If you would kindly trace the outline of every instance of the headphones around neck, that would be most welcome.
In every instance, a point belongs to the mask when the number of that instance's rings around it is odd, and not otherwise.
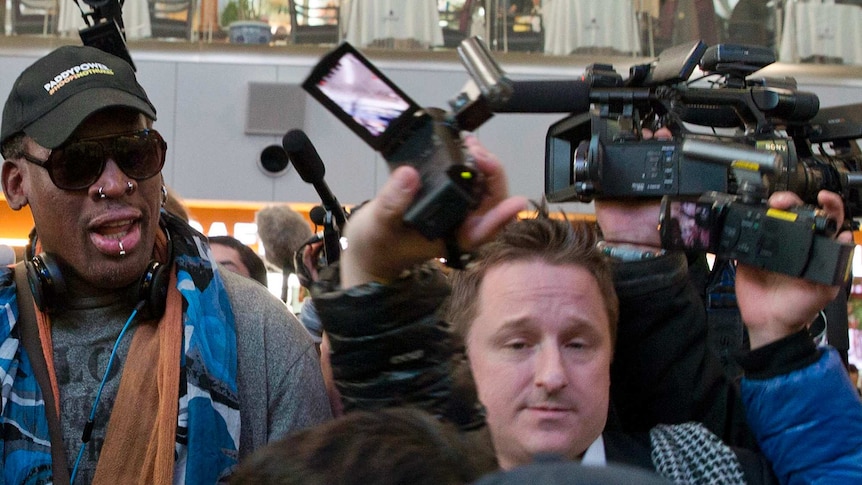
[[[62,265],[56,257],[48,253],[33,254],[37,236],[35,229],[30,233],[30,241],[26,249],[25,264],[29,286],[38,310],[49,314],[64,307],[67,288],[62,273]],[[134,305],[145,302],[138,315],[143,319],[160,319],[165,310],[167,294],[170,280],[170,269],[173,258],[173,246],[171,240],[170,233],[165,226],[161,225],[167,237],[168,247],[168,261],[166,265],[156,260],[150,261],[145,272],[138,281],[137,290],[134,294]]]

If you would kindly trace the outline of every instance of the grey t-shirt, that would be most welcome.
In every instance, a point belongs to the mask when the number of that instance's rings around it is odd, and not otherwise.
[[[316,349],[309,335],[285,305],[258,283],[226,270],[220,270],[230,299],[236,323],[238,347],[238,384],[241,418],[240,459],[260,446],[290,432],[331,419],[330,406],[324,386]],[[116,340],[131,311],[130,300],[115,295],[76,303],[76,307],[52,316],[52,335],[54,350],[54,361],[60,394],[61,423],[70,471],[81,447],[81,437]],[[94,475],[105,432],[134,330],[134,324],[121,340],[98,406],[92,437],[81,458],[76,483],[90,483]]]

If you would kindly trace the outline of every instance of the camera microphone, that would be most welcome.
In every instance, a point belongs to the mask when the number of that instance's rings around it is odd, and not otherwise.
[[[325,223],[326,211],[323,207],[319,206],[313,206],[309,212],[309,217],[312,222],[317,225],[321,226]]]
[[[512,88],[512,93],[507,101],[491,107],[495,113],[583,113],[589,111],[591,103],[590,98],[591,87],[587,82],[580,80],[543,80],[539,81],[510,81]]]
[[[331,212],[339,230],[343,230],[346,220],[346,216],[344,210],[324,180],[325,167],[315,148],[305,133],[297,129],[287,132],[283,139],[282,145],[290,160],[303,181],[312,184],[321,199],[324,209]]]
[[[580,80],[550,80],[516,81],[510,79],[494,59],[485,42],[479,37],[473,36],[463,40],[457,48],[459,57],[490,111],[497,113],[580,113],[588,111],[590,107],[590,83]]]

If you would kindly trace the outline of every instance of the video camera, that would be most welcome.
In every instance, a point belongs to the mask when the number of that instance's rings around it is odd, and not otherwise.
[[[500,70],[494,78],[497,85],[512,85],[511,96],[502,103],[488,103],[493,112],[561,112],[563,108],[574,114],[551,125],[546,138],[545,194],[550,202],[591,201],[595,198],[663,198],[662,245],[667,248],[710,251],[721,257],[827,284],[844,283],[849,275],[853,247],[832,240],[837,228],[814,207],[819,190],[828,190],[841,194],[848,222],[862,209],[858,187],[862,185],[859,150],[854,140],[862,137],[862,124],[850,122],[851,108],[820,110],[816,94],[797,90],[796,80],[750,76],[775,60],[771,50],[758,47],[723,45],[708,47],[699,41],[664,50],[653,63],[632,66],[626,80],[608,64],[591,64],[579,82],[510,82]],[[809,207],[792,212],[766,208],[769,193],[785,189],[798,194]],[[643,130],[667,127],[673,135],[669,140],[646,137]],[[705,76],[688,81],[698,66]],[[715,77],[710,88],[697,85]],[[683,216],[688,212],[700,215],[687,220]],[[819,144],[818,155],[811,147]]]
[[[696,200],[682,200],[667,196],[663,197],[660,224],[662,248],[711,252],[722,258],[828,285],[839,285],[847,282],[852,266],[853,245],[843,244],[833,238],[838,229],[834,221],[812,206],[803,206],[786,211],[768,208],[760,200],[752,201],[743,196],[710,191],[703,194]]]
[[[847,134],[830,139],[831,130],[815,138],[826,124],[822,117],[818,118],[819,100],[815,94],[796,90],[795,79],[750,78],[746,76],[774,62],[770,49],[756,47],[719,45],[707,48],[702,41],[665,50],[654,64],[632,66],[628,80],[624,80],[608,65],[588,65],[583,80],[590,86],[589,97],[594,107],[587,113],[577,114],[550,126],[546,142],[546,167],[545,187],[549,200],[556,202],[575,200],[586,202],[603,197],[658,197],[666,195],[699,195],[707,191],[735,193],[738,181],[734,179],[733,165],[749,162],[756,168],[765,163],[768,191],[789,190],[798,194],[807,202],[814,203],[818,190],[825,189],[840,193],[847,203],[848,218],[859,211],[858,177],[852,173],[859,169],[858,150],[844,150],[834,155],[814,154],[811,143],[847,142]],[[667,126],[673,134],[672,140],[644,140],[642,129]],[[706,78],[716,77],[720,80],[710,88],[696,87],[688,79],[698,65]],[[692,125],[708,128],[713,133],[696,133]],[[719,136],[717,129],[729,129],[733,131]],[[856,130],[855,137],[862,137],[862,131]]]
[[[768,191],[791,190],[808,203],[815,203],[818,190],[825,189],[841,194],[847,205],[848,219],[860,210],[858,147],[853,148],[847,141],[862,137],[861,125],[849,123],[840,130],[828,113],[818,117],[819,100],[815,94],[797,90],[795,79],[752,78],[746,76],[774,62],[772,51],[758,47],[719,45],[707,48],[701,41],[664,50],[655,63],[633,66],[626,81],[608,65],[588,65],[583,79],[589,86],[590,111],[572,116],[550,126],[546,142],[546,195],[553,202],[576,200],[587,202],[600,197],[658,197],[666,195],[699,195],[707,191],[735,193],[738,182],[731,167],[745,162],[764,167]],[[644,139],[642,129],[666,126],[673,134],[673,140]],[[698,65],[706,78],[718,77],[712,88],[696,87],[688,79]],[[837,150],[830,156],[823,147],[830,142]],[[820,154],[814,154],[812,143],[821,145]],[[707,127],[700,134],[693,126]],[[717,134],[720,129],[731,133]]]
[[[448,112],[438,108],[421,108],[349,43],[345,42],[323,57],[303,84],[304,89],[386,159],[390,169],[403,165],[411,165],[419,170],[423,186],[403,220],[429,239],[446,238],[462,223],[469,211],[477,206],[484,190],[482,176],[461,144],[460,130],[473,131],[492,115],[484,102],[471,101],[468,95],[459,95],[450,103],[454,109]],[[483,45],[478,45],[468,67],[479,74],[499,70]],[[497,96],[505,96],[505,86],[499,86]]]

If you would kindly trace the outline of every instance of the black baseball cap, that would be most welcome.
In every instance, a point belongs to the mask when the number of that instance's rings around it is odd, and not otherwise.
[[[0,145],[4,144],[9,137],[22,132],[35,140],[39,145],[51,149],[56,148],[66,141],[82,122],[93,113],[109,107],[125,107],[133,109],[155,120],[156,110],[137,81],[132,67],[124,60],[94,47],[69,45],[56,49],[40,59],[23,71],[14,84],[3,111]]]

